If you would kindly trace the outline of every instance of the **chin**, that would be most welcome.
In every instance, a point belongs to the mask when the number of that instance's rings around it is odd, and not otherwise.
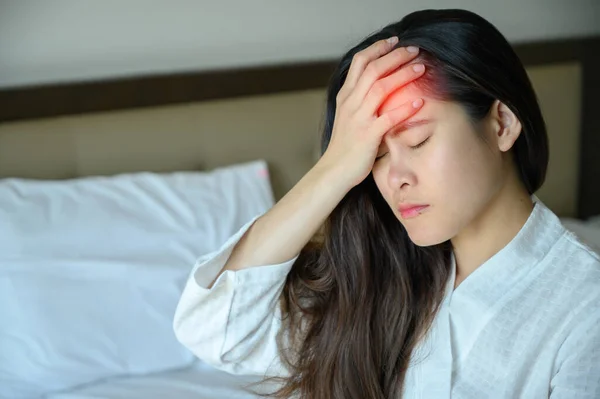
[[[442,243],[448,240],[449,238],[439,232],[432,232],[430,228],[429,231],[414,231],[417,229],[410,229],[406,228],[407,232],[410,239],[414,244],[420,247],[425,247],[437,245]]]

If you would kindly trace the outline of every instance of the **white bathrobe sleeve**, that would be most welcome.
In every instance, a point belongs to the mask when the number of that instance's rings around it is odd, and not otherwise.
[[[600,301],[597,301],[586,315],[585,320],[578,325],[567,338],[563,344],[557,356],[558,369],[551,382],[551,399],[567,399],[571,398],[584,399],[595,399],[600,398]]]
[[[198,259],[189,277],[175,312],[173,326],[177,339],[201,360],[214,367],[234,374],[255,375],[289,375],[284,367],[278,354],[276,337],[282,327],[279,299],[287,275],[298,256],[286,262],[279,264],[257,266],[235,271],[226,271],[221,274],[211,289],[207,288],[224,266],[236,244],[256,220],[258,215],[242,227],[217,250]]]

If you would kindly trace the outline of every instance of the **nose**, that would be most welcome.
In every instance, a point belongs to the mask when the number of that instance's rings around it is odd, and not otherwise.
[[[416,182],[416,176],[414,172],[411,168],[406,159],[406,154],[395,152],[391,150],[389,156],[390,158],[388,162],[389,167],[387,173],[387,181],[391,190],[405,190],[410,186],[414,186]]]

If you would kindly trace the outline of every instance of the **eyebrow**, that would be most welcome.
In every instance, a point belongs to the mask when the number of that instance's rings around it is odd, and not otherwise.
[[[433,119],[429,119],[425,118],[426,119],[418,119],[401,123],[398,125],[394,126],[390,131],[394,133],[392,134],[397,134],[401,132],[409,129],[427,124],[433,122]]]

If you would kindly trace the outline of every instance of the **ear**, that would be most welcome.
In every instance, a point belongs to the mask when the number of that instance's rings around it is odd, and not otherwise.
[[[503,103],[498,100],[495,100],[491,108],[489,117],[492,125],[492,130],[494,134],[494,139],[496,140],[499,150],[503,152],[507,152],[513,147],[514,143],[520,135],[522,129],[522,125],[516,115]]]

